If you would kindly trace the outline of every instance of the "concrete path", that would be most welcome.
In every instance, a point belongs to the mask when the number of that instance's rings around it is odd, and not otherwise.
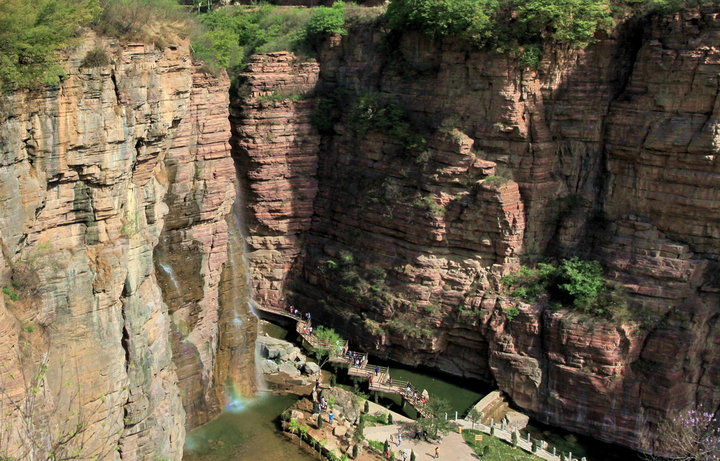
[[[422,440],[413,440],[411,434],[404,435],[402,443],[398,447],[397,442],[397,437],[398,433],[401,429],[401,425],[394,424],[392,425],[378,426],[366,428],[364,434],[367,439],[382,442],[389,440],[391,435],[393,440],[390,447],[396,456],[395,460],[402,460],[402,451],[408,451],[408,461],[410,460],[410,450],[415,451],[416,461],[428,461],[436,459],[434,455],[436,446],[439,448],[439,460],[451,461],[468,460],[473,460],[477,458],[474,452],[464,441],[461,434],[455,433],[451,433],[446,436],[437,444],[429,443]]]

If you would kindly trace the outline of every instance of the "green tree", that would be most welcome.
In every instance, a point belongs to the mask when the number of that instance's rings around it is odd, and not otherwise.
[[[315,329],[313,333],[315,337],[319,340],[319,345],[313,348],[313,352],[321,367],[327,363],[328,361],[341,355],[343,347],[346,341],[333,329],[320,326]]]
[[[477,424],[481,422],[483,415],[483,413],[479,411],[475,408],[474,407],[469,411],[468,415],[468,419],[469,418],[472,424],[472,428],[474,431],[474,427],[476,423]]]
[[[452,410],[449,403],[444,399],[432,397],[425,407],[425,410],[432,416],[425,418],[421,418],[417,420],[417,424],[425,430],[431,438],[436,438],[440,435],[444,435],[450,432],[452,425],[451,421],[446,419],[446,415],[452,412]]]
[[[364,426],[365,422],[363,417],[361,417],[359,422],[355,429],[355,430],[353,434],[353,440],[358,444],[364,440]]]
[[[525,0],[516,3],[519,27],[525,27],[528,34],[539,39],[546,38],[576,46],[585,46],[592,42],[595,34],[598,30],[608,29],[612,24],[612,12],[608,0]]]
[[[602,268],[597,261],[585,261],[575,257],[574,258],[563,260],[559,269],[554,287],[555,293],[562,302],[581,308],[586,308],[593,304],[597,299],[605,283],[604,281]]]
[[[485,43],[491,35],[492,25],[491,17],[499,5],[498,0],[393,0],[388,7],[386,15],[392,29],[398,30],[415,29],[433,37],[458,36],[479,44]]]
[[[314,9],[306,28],[308,37],[316,37],[324,35],[338,34],[345,35],[348,31],[344,28],[345,22],[345,4],[341,1],[335,1],[331,7],[327,7],[321,6]]]

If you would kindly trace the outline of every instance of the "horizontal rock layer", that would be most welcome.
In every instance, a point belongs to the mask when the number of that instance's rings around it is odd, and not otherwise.
[[[720,407],[718,337],[720,233],[720,165],[717,142],[718,13],[709,7],[624,25],[586,50],[547,49],[539,70],[521,69],[511,57],[463,50],[453,42],[433,42],[409,32],[399,39],[393,57],[383,56],[380,34],[365,27],[330,41],[320,54],[316,98],[339,102],[331,131],[319,141],[288,145],[293,133],[283,132],[279,141],[270,120],[293,120],[306,106],[288,99],[270,104],[258,103],[258,95],[290,93],[309,65],[291,63],[286,54],[258,56],[247,79],[250,96],[234,121],[239,162],[258,166],[245,175],[251,234],[253,284],[271,305],[294,304],[312,312],[316,321],[337,327],[357,347],[379,356],[497,383],[518,405],[540,420],[638,449],[649,450],[656,441],[658,424],[676,411],[702,404],[710,408]],[[631,307],[649,316],[645,324],[612,322],[539,305],[512,306],[501,291],[499,278],[522,262],[573,255],[600,260],[612,278],[626,286]],[[412,134],[425,138],[427,149],[410,151],[393,131],[364,131],[349,110],[360,95],[369,93],[397,102],[406,114]],[[313,193],[298,193],[290,185],[290,179]],[[294,160],[300,156],[304,167],[291,170]],[[300,133],[313,130],[303,123]]]
[[[221,276],[228,257],[229,216],[235,198],[234,167],[228,151],[227,80],[210,78],[195,72],[185,45],[159,50],[150,45],[114,43],[90,36],[68,57],[67,76],[58,87],[3,96],[0,113],[0,237],[3,253],[0,274],[5,291],[0,307],[2,367],[0,405],[4,414],[0,453],[24,459],[45,459],[48,453],[103,459],[181,459],[187,406],[190,426],[218,412],[217,354],[235,334],[232,327],[219,328],[219,319],[246,315],[247,308],[241,293],[227,307],[241,307],[237,315],[219,308],[219,300],[228,289]],[[86,52],[98,46],[108,50],[112,64],[92,69],[79,66]]]

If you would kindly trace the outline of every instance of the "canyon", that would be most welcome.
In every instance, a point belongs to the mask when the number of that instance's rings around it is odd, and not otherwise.
[[[509,56],[470,51],[452,40],[434,41],[412,32],[390,37],[381,27],[362,25],[328,41],[311,63],[285,52],[255,56],[242,76],[244,98],[233,105],[234,144],[246,185],[250,265],[258,301],[274,307],[300,306],[322,324],[331,325],[371,355],[496,384],[515,404],[538,420],[644,451],[654,450],[660,422],[697,403],[715,411],[720,405],[718,343],[718,217],[720,165],[717,155],[718,12],[710,7],[624,24],[585,50],[546,47],[539,69],[523,68]],[[644,318],[611,320],[539,304],[516,303],[502,286],[501,277],[524,263],[572,255],[601,261],[610,277],[625,286],[630,307]],[[400,112],[390,128],[372,125],[372,116]],[[408,147],[419,136],[426,144]]]
[[[348,35],[329,37],[310,60],[285,52],[254,54],[232,90],[227,75],[210,76],[191,61],[187,44],[121,43],[91,34],[67,56],[67,75],[58,87],[12,93],[0,99],[0,274],[4,295],[0,297],[0,408],[12,428],[0,437],[10,456],[31,459],[53,450],[106,459],[181,459],[185,432],[217,416],[228,393],[251,395],[256,391],[254,357],[257,322],[249,307],[250,299],[273,308],[299,307],[373,356],[494,384],[524,411],[540,421],[643,451],[653,450],[660,422],[691,406],[720,410],[720,161],[718,157],[718,96],[720,12],[709,6],[622,24],[586,49],[547,46],[538,69],[522,67],[513,56],[470,50],[451,39],[435,41],[413,32],[390,35],[372,20],[351,25]],[[608,319],[510,298],[500,279],[523,264],[573,255],[602,262],[608,276],[625,286],[629,306],[644,318]],[[83,56],[98,46],[110,51],[110,65],[83,67]],[[378,113],[391,116],[392,127],[373,122]]]

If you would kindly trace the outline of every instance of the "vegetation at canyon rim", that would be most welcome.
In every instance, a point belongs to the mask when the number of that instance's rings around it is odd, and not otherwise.
[[[0,90],[57,85],[65,73],[57,53],[75,45],[83,27],[91,27],[104,35],[151,42],[162,48],[174,37],[191,37],[194,55],[205,62],[208,70],[242,66],[244,57],[255,52],[287,50],[309,55],[312,42],[326,35],[346,33],[345,3],[337,2],[331,7],[299,8],[280,8],[269,5],[235,7],[210,10],[217,0],[96,0],[40,0],[33,2],[6,0],[0,3]],[[393,0],[387,9],[386,20],[392,31],[418,30],[436,38],[451,37],[458,38],[475,47],[514,54],[522,66],[537,66],[541,59],[543,42],[553,42],[575,46],[584,46],[592,42],[597,32],[608,29],[618,18],[658,11],[669,11],[710,1],[705,0]],[[88,66],[104,64],[105,57],[98,60],[88,60]]]
[[[542,298],[547,298],[551,305],[558,307],[568,307],[586,314],[623,320],[627,320],[629,316],[628,308],[624,293],[620,286],[605,278],[602,266],[596,261],[587,261],[574,257],[569,259],[562,259],[558,265],[547,263],[539,263],[536,267],[522,266],[514,273],[504,276],[501,280],[504,286],[508,289],[511,296],[527,302],[535,302]],[[513,306],[506,312],[511,319],[520,312]]]

